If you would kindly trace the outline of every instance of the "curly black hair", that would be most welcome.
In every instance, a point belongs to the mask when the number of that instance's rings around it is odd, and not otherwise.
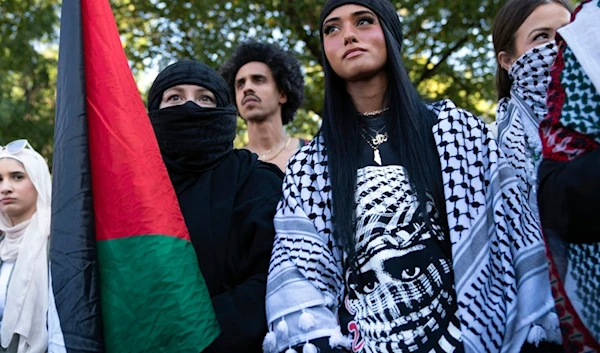
[[[304,92],[304,80],[300,62],[293,53],[289,52],[274,44],[253,41],[249,41],[241,44],[237,47],[231,57],[220,67],[219,72],[226,80],[235,101],[235,77],[239,69],[246,64],[253,61],[265,63],[270,69],[277,85],[277,87],[285,93],[287,97],[287,102],[282,105],[282,124],[285,125],[292,120],[297,110],[302,104]]]

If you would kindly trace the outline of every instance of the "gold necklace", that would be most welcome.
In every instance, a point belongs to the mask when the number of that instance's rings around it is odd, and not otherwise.
[[[275,148],[274,146],[273,148],[269,150],[264,152],[265,153],[260,154],[262,160],[263,159],[264,159],[266,155],[271,153]]]
[[[380,114],[390,109],[387,107],[382,109],[369,112],[364,112],[359,114],[366,117],[371,116],[375,116]]]
[[[275,150],[278,146],[277,145],[275,146],[269,150],[262,153],[256,152],[260,157],[258,158],[262,159],[266,158],[267,154],[268,155]],[[288,138],[289,140],[289,137]]]
[[[274,159],[284,150],[288,147],[290,140],[291,142],[291,137],[288,136],[288,138],[286,142],[282,148],[278,150],[278,151],[275,155],[270,158],[266,159],[264,159],[264,154],[262,157],[263,161],[270,161]]]
[[[359,132],[361,136],[374,151],[374,162],[378,164],[378,165],[382,165],[382,161],[381,156],[379,150],[380,145],[388,141],[388,132],[382,133],[384,134],[379,133],[375,136],[371,136],[365,129],[361,127],[363,131],[369,138],[368,138],[361,132]]]

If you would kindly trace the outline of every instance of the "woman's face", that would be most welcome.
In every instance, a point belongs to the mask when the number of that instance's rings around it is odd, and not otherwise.
[[[186,102],[191,101],[202,107],[216,107],[216,99],[214,94],[209,90],[201,86],[186,84],[174,86],[164,91],[159,107],[159,109],[185,104]]]
[[[552,2],[538,6],[521,25],[515,34],[515,41],[514,54],[510,55],[503,51],[498,54],[500,63],[504,69],[508,71],[514,62],[526,52],[533,48],[555,39],[557,29],[570,22],[570,12],[561,4]]]
[[[11,221],[15,225],[31,218],[36,211],[37,191],[25,170],[23,165],[17,160],[10,158],[0,158],[0,209]]]
[[[385,39],[378,17],[370,10],[362,5],[348,4],[334,9],[325,19],[323,23],[323,42],[326,58],[336,74],[346,81],[353,81],[366,79],[379,74],[384,74],[384,69],[387,59],[387,51]]]

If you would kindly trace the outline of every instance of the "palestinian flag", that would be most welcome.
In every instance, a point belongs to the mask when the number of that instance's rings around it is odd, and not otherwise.
[[[162,160],[151,124],[127,62],[108,0],[64,0],[62,5],[53,173],[52,229],[50,250],[52,291],[49,314],[50,352],[103,352],[116,353],[139,352],[200,352],[214,340],[220,331],[173,188]]]

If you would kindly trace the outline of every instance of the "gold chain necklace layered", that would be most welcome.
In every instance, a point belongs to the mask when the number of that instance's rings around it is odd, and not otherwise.
[[[373,150],[374,155],[373,158],[374,162],[379,165],[382,165],[382,161],[381,156],[379,150],[380,145],[388,141],[388,132],[380,133],[385,129],[386,125],[384,125],[381,129],[375,130],[369,127],[369,131],[370,130],[376,134],[373,136],[365,129],[361,125],[360,127],[362,131],[360,134],[361,136]],[[358,113],[364,117],[368,117],[380,115],[382,113],[388,111],[389,107],[369,112]]]
[[[374,155],[373,158],[374,162],[379,165],[382,165],[382,161],[381,156],[379,150],[380,145],[388,141],[388,132],[381,133],[385,126],[380,129],[381,130],[375,131],[377,135],[373,136],[361,126],[362,133],[361,131],[360,134],[361,136],[373,150]]]

